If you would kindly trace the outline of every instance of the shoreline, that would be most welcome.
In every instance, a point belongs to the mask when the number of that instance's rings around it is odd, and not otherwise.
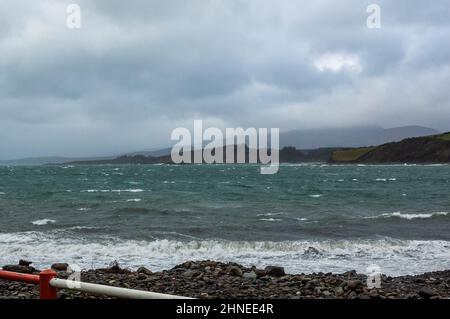
[[[115,262],[108,268],[94,269],[81,272],[81,281],[86,282],[183,296],[204,299],[450,299],[450,270],[430,272],[419,275],[410,275],[394,277],[381,275],[381,288],[369,289],[367,285],[367,276],[351,270],[341,274],[324,273],[304,274],[285,274],[284,268],[276,266],[269,266],[264,269],[251,268],[235,263],[225,263],[207,260],[208,261],[187,261],[168,270],[153,272],[145,267],[141,267],[135,271],[122,268]],[[0,280],[0,299],[39,299],[38,287],[30,284]],[[59,293],[59,299],[103,299],[107,297],[91,295],[62,289]],[[22,261],[17,265],[3,266],[4,270],[32,273],[38,273],[27,261]],[[57,273],[57,278],[68,278],[67,264],[59,263],[52,266]]]

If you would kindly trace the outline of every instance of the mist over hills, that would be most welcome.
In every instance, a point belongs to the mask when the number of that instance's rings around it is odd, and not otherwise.
[[[406,138],[416,137],[439,134],[440,132],[430,128],[419,126],[408,126],[385,129],[380,126],[368,126],[364,127],[336,128],[311,130],[296,130],[283,133],[280,134],[280,147],[293,146],[299,149],[311,149],[333,147],[351,147],[374,146],[392,142],[400,141]]]

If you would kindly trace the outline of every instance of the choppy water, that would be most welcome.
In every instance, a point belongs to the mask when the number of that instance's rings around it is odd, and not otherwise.
[[[58,261],[72,262],[86,268],[104,266],[116,259],[122,264],[132,268],[144,265],[154,269],[164,269],[190,259],[211,259],[263,266],[270,264],[282,265],[290,272],[340,272],[353,269],[363,272],[370,264],[378,264],[386,274],[411,274],[434,270],[450,269],[450,165],[412,166],[336,166],[320,164],[282,165],[277,175],[260,175],[258,165],[212,165],[70,166],[0,167],[0,264],[15,262],[20,258],[32,259],[39,267]]]

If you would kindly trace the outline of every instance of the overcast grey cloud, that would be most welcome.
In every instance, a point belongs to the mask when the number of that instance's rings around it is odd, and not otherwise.
[[[322,0],[307,2],[292,0],[273,1],[259,0],[168,0],[162,1],[76,0],[3,0],[0,6],[0,159],[58,154],[68,156],[101,155],[167,145],[173,128],[180,126],[191,127],[193,119],[203,119],[208,125],[223,126],[279,127],[283,130],[294,129],[379,124],[386,127],[417,124],[450,131],[450,1],[438,0],[432,2],[399,0],[394,1]],[[66,6],[71,3],[79,4],[82,11],[82,29],[67,29],[66,24]],[[381,6],[382,29],[368,29],[366,8],[372,2]]]

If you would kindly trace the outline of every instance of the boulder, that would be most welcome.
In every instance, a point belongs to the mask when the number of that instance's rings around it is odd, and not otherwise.
[[[244,279],[253,280],[257,279],[257,274],[253,271],[249,272],[247,272],[242,275],[242,276]]]
[[[423,287],[419,292],[419,295],[423,298],[430,298],[437,295],[437,293],[433,290],[432,289],[427,287]]]
[[[351,290],[355,290],[359,288],[361,288],[365,285],[361,282],[363,281],[357,280],[351,280],[347,282],[347,287]]]
[[[137,273],[142,274],[148,275],[152,275],[154,273],[145,267],[140,267],[137,269]]]
[[[183,274],[184,277],[191,278],[193,277],[195,272],[192,270],[186,270]]]
[[[23,259],[19,260],[19,265],[22,266],[29,266],[33,263],[31,261],[21,260]]]
[[[67,271],[67,270],[69,266],[67,263],[55,263],[51,265],[51,267],[53,270],[60,271]]]
[[[351,277],[353,277],[357,276],[357,274],[356,270],[351,270],[349,271],[345,272],[342,274],[348,278]]]
[[[239,267],[235,266],[231,266],[228,270],[228,274],[232,276],[236,276],[241,277],[243,274],[242,270]]]
[[[339,286],[335,288],[335,293],[336,297],[342,296],[344,293],[344,291],[342,287]]]
[[[131,272],[127,269],[124,269],[120,267],[117,261],[113,261],[108,268],[99,269],[100,271],[108,273],[117,274],[128,274]]]
[[[283,267],[275,266],[267,266],[265,269],[265,271],[266,275],[274,277],[280,277],[285,276],[285,271]]]
[[[4,267],[3,265],[3,270],[8,271],[22,273],[26,273],[30,274],[35,272],[35,268],[31,267],[32,266],[16,265],[5,265]]]

